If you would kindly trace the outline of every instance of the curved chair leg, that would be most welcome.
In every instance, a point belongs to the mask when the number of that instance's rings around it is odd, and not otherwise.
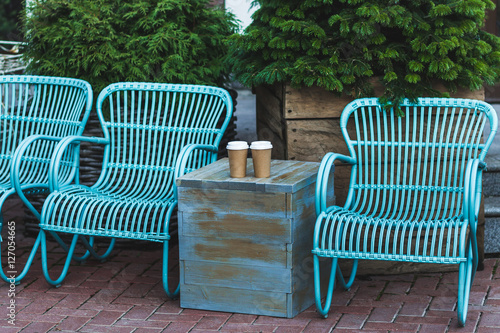
[[[318,255],[314,254],[313,256],[314,272],[315,298],[316,306],[317,310],[323,318],[327,318],[331,305],[332,297],[335,286],[335,281],[336,269],[338,261],[338,258],[332,258],[332,265],[328,284],[328,288],[324,307],[322,306],[321,301],[322,296],[321,291],[320,267]]]
[[[83,237],[85,236],[80,236],[80,238],[83,242],[87,249],[84,255],[78,257],[73,254],[72,259],[78,262],[85,262],[89,257],[91,255],[100,261],[104,261],[110,255],[115,244],[115,239],[113,238],[108,248],[103,255],[99,255],[93,250],[94,240],[93,236],[89,237],[88,241]],[[51,235],[62,248],[66,252],[68,252],[69,248],[67,244],[53,231],[48,231]]]
[[[49,230],[48,232],[54,239],[63,249],[66,252],[70,251],[68,246],[59,236],[56,232]],[[72,257],[72,259],[78,262],[83,262],[87,260],[90,255],[91,254],[87,251],[84,255],[79,257],[75,256]]]
[[[343,275],[340,268],[340,265],[337,264],[337,275],[339,284],[343,287],[344,290],[349,291],[354,281],[356,275],[358,264],[358,259],[355,259],[353,263],[353,267],[352,267],[348,282],[346,283]]]
[[[465,326],[468,310],[470,291],[472,283],[474,273],[474,257],[472,247],[469,242],[468,250],[468,254],[466,262],[460,263],[459,270],[458,292],[457,309],[458,321],[460,326]]]
[[[106,251],[104,255],[99,255],[95,252],[87,250],[84,255],[78,257],[73,255],[72,259],[78,262],[84,262],[88,259],[90,255],[94,256],[97,259],[101,261],[105,259],[111,252],[114,246],[114,241],[110,244],[110,248]],[[53,231],[48,231],[51,235],[56,241],[63,249],[66,252],[68,252],[69,248],[67,244]],[[90,236],[88,241],[85,240],[86,244],[90,244],[90,248],[93,248],[94,242],[94,237]],[[80,236],[80,239],[84,240],[83,236]]]
[[[170,241],[166,240],[163,245],[163,262],[162,275],[162,279],[163,287],[168,297],[172,298],[170,299],[175,299],[179,295],[180,287],[180,282],[177,286],[174,292],[171,292],[168,283],[168,266],[169,242]]]
[[[39,247],[41,242],[41,235],[40,231],[31,250],[27,260],[20,274],[15,273],[14,282],[17,286],[26,275],[33,262],[34,258]],[[11,275],[7,272],[7,275],[2,265],[0,268],[0,278],[8,283],[12,282]],[[50,232],[51,234],[66,252],[70,251],[68,247],[64,242],[56,233]],[[85,255],[81,257],[72,256],[72,259],[79,261],[84,261],[90,254],[88,250]],[[15,272],[19,271],[17,263],[16,262],[16,267]],[[0,261],[1,259],[1,251],[0,253]]]
[[[94,239],[94,237],[90,237],[89,241],[87,241],[87,240],[84,236],[80,235],[79,237],[85,247],[86,247],[87,251],[85,255],[83,256],[87,256],[91,254],[94,258],[102,262],[104,262],[111,253],[114,247],[116,240],[115,238],[112,238],[108,247],[104,254],[100,255],[93,249]]]
[[[320,270],[319,259],[317,255],[313,255],[314,265],[315,300],[317,309],[320,314],[325,318],[327,318],[329,310],[331,306],[332,297],[335,286],[335,279],[337,278],[340,284],[344,290],[349,290],[354,282],[358,264],[358,259],[354,260],[353,266],[351,272],[348,282],[346,283],[341,271],[340,267],[338,263],[338,258],[332,258],[332,265],[329,280],[327,293],[324,308],[321,304],[321,287]]]
[[[62,271],[60,275],[57,279],[53,280],[50,276],[48,270],[47,255],[46,236],[44,230],[40,230],[41,240],[41,247],[42,267],[45,279],[50,284],[54,286],[59,287],[67,274],[71,259],[76,246],[79,235],[74,235],[69,249],[68,250],[66,260]]]
[[[40,244],[41,238],[40,233],[36,239],[34,244],[32,248],[27,261],[22,270],[20,274],[14,273],[15,277],[11,278],[11,274],[8,270],[6,275],[4,270],[3,265],[0,265],[0,276],[6,283],[11,283],[14,278],[15,285],[19,284],[21,280],[25,277],[32,263],[36,253]],[[17,272],[19,271],[17,262],[16,262],[14,271]],[[1,251],[0,252],[0,264],[1,262]]]

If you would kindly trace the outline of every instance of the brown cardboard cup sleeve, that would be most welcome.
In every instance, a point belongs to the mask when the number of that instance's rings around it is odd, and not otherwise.
[[[270,177],[271,157],[272,149],[272,145],[270,141],[255,141],[251,144],[250,148],[252,152],[252,156],[255,175],[255,177],[260,178],[265,178]]]
[[[233,178],[242,178],[246,176],[246,171],[248,151],[249,146],[247,142],[243,141],[229,141],[226,148],[228,152],[229,161],[230,169],[230,176]]]

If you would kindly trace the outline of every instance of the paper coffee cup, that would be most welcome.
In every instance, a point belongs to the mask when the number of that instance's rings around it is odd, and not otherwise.
[[[243,141],[231,141],[227,144],[226,148],[228,152],[230,171],[230,176],[233,178],[242,178],[246,176],[246,171],[248,151],[249,146],[247,142]]]
[[[251,143],[250,149],[252,150],[252,155],[255,177],[260,178],[265,178],[270,177],[271,157],[272,149],[272,145],[270,141],[255,141]]]

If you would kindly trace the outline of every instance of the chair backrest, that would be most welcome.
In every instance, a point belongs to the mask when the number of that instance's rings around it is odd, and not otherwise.
[[[32,135],[41,135],[61,138],[70,135],[81,135],[92,107],[93,92],[90,84],[83,80],[57,77],[22,75],[7,75],[0,78],[0,183],[8,183],[10,164],[13,154],[21,141]],[[34,143],[27,151],[23,170],[26,172],[21,172],[21,182],[40,183],[46,183],[50,158],[57,141],[40,141]]]
[[[356,157],[355,176],[349,188],[348,202],[351,208],[369,215],[406,220],[446,219],[461,214],[464,186],[464,174],[468,160],[474,158],[483,160],[492,142],[498,126],[496,112],[490,105],[481,101],[449,98],[420,98],[416,104],[406,100],[400,105],[405,117],[398,117],[393,109],[384,111],[376,98],[367,98],[353,101],[345,108],[341,117],[341,129],[351,154]],[[487,125],[490,130],[486,139],[482,138]]]
[[[175,164],[183,147],[188,144],[198,144],[218,146],[232,114],[232,99],[225,89],[207,86],[152,83],[134,83],[126,82],[113,84],[107,87],[100,93],[97,103],[97,111],[103,127],[106,138],[110,139],[110,145],[106,149],[104,155],[103,174],[94,186],[114,194],[126,196],[130,198],[159,200],[173,196],[175,183],[174,174]],[[214,154],[199,151],[194,153],[189,161],[189,171],[197,169],[213,161]]]

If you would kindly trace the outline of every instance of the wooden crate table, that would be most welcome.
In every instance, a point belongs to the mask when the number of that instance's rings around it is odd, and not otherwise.
[[[177,180],[178,192],[180,271],[180,281],[181,287],[180,306],[186,308],[221,311],[292,318],[314,303],[314,289],[311,248],[315,217],[315,185],[319,163],[284,160],[272,160],[270,178],[254,178],[252,161],[248,158],[247,178],[230,178],[228,159],[222,159],[210,165],[183,176]]]

